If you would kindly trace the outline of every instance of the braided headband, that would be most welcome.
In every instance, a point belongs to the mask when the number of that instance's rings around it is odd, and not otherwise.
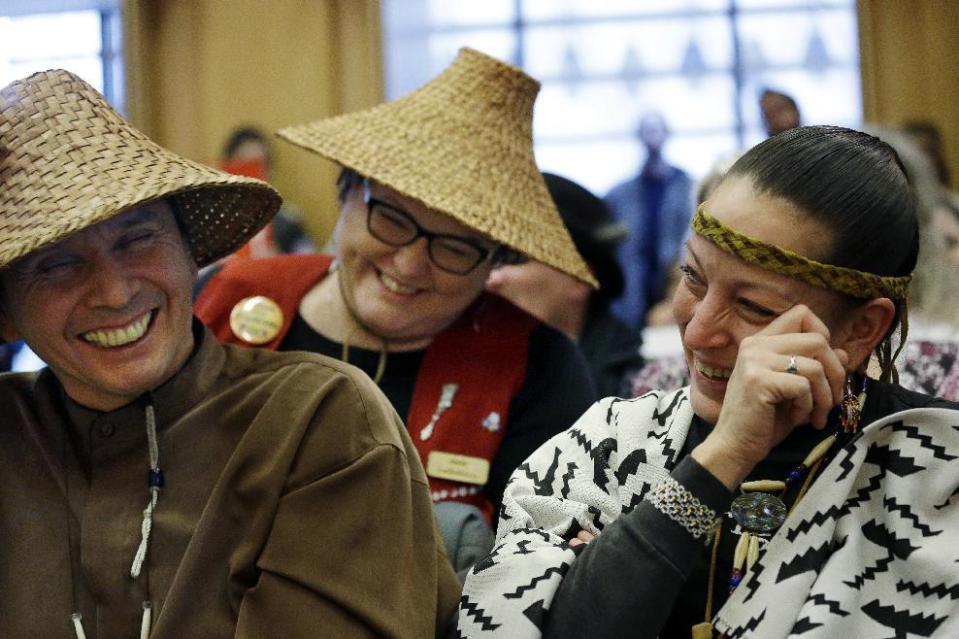
[[[858,299],[868,299],[876,297],[888,297],[894,299],[905,299],[911,276],[887,277],[848,268],[825,264],[809,259],[795,253],[744,235],[723,224],[706,213],[704,205],[700,205],[691,223],[692,230],[704,238],[711,241],[722,250],[760,268],[791,277],[815,286],[846,294]]]

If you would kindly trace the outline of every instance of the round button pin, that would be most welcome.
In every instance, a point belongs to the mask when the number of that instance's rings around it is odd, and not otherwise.
[[[276,302],[266,296],[254,296],[245,298],[236,304],[230,313],[230,327],[235,336],[247,343],[254,345],[260,345],[270,342],[278,335],[283,325],[283,312]]]

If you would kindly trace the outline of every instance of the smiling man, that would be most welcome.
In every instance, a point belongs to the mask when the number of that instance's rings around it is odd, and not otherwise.
[[[329,358],[303,353],[275,353],[221,345],[192,315],[191,293],[199,268],[229,253],[256,233],[279,208],[279,196],[267,184],[201,167],[156,145],[121,119],[89,85],[63,70],[34,75],[0,90],[0,336],[6,341],[22,338],[49,366],[39,373],[0,376],[0,545],[3,549],[0,608],[5,637],[201,637],[434,636],[438,619],[448,619],[460,591],[436,536],[426,478],[400,420],[380,392],[362,374]]]
[[[8,342],[22,336],[55,373],[66,394],[81,405],[108,412],[125,405],[180,371],[194,349],[190,289],[198,269],[177,226],[169,201],[159,200],[97,223],[54,244],[29,253],[0,272],[3,287],[4,337]]]

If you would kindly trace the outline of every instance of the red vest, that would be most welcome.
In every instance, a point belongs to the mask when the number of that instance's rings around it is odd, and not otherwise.
[[[484,294],[449,327],[436,336],[426,350],[416,383],[406,424],[423,463],[431,473],[457,473],[459,467],[471,467],[477,458],[491,462],[496,455],[505,433],[511,400],[521,388],[525,377],[529,336],[539,321],[496,295]],[[195,313],[223,342],[244,344],[230,329],[229,316],[236,303],[249,296],[266,295],[278,303],[284,314],[282,327],[278,335],[263,347],[276,349],[288,332],[301,300],[328,272],[332,258],[324,255],[285,255],[257,260],[232,260],[205,286],[196,303]],[[430,474],[430,484],[434,501],[458,501],[475,504],[491,522],[495,512],[480,485],[438,478]],[[450,406],[439,409],[444,386],[456,384]],[[432,429],[428,426],[437,413]]]

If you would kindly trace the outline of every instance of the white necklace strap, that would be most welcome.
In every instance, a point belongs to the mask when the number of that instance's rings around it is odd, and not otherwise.
[[[148,478],[148,484],[150,496],[149,501],[143,512],[143,520],[141,526],[141,540],[131,566],[130,575],[133,579],[137,579],[141,573],[142,567],[146,559],[153,521],[153,514],[157,504],[160,490],[164,483],[163,473],[158,464],[159,453],[156,430],[155,409],[150,402],[145,409],[146,426],[150,463]]]

